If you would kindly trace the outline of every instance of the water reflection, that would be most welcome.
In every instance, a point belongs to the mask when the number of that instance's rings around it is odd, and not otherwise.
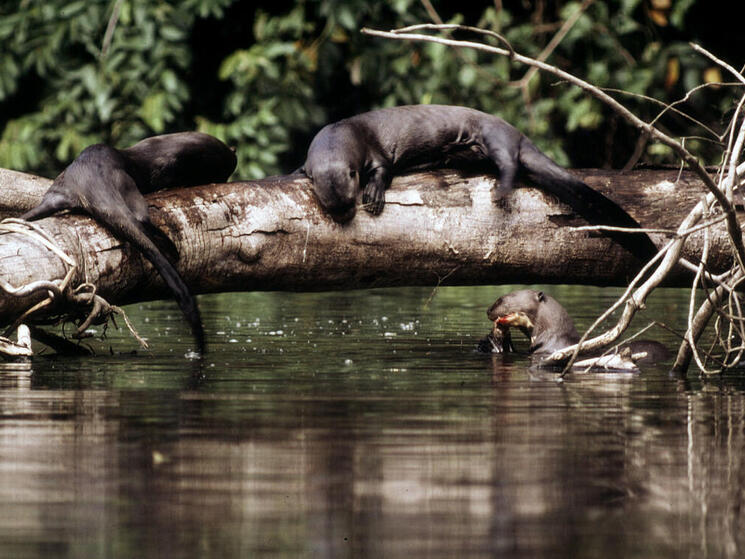
[[[521,557],[740,556],[744,550],[745,426],[745,384],[735,377],[707,384],[670,379],[663,367],[640,375],[571,377],[564,383],[530,377],[522,356],[483,356],[472,352],[473,342],[489,328],[482,311],[493,298],[493,288],[446,288],[425,308],[429,290],[390,290],[345,294],[224,296],[204,299],[213,352],[203,364],[181,358],[191,341],[176,312],[166,304],[147,306],[147,334],[156,349],[150,354],[102,355],[93,359],[34,361],[33,375],[0,373],[0,557],[224,557],[228,556],[433,557]],[[572,305],[588,299],[586,289],[577,296],[561,294],[574,316],[591,318],[592,310]],[[656,318],[677,310],[666,298],[654,311]],[[112,347],[131,348],[124,337],[108,340]],[[612,294],[597,289],[593,306]],[[166,339],[183,338],[170,349]]]

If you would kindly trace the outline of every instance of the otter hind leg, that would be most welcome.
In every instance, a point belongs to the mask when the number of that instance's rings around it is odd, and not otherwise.
[[[484,145],[487,156],[499,169],[500,181],[499,187],[492,190],[492,198],[495,203],[511,192],[520,165],[519,160],[519,142],[515,140],[512,135],[498,128],[495,128],[484,135]]]
[[[159,230],[150,221],[147,202],[138,189],[133,179],[122,170],[116,169],[107,179],[108,190],[102,193],[97,191],[97,195],[105,194],[105,198],[98,198],[89,208],[90,213],[97,221],[105,226],[118,238],[129,242],[141,252],[153,265],[171,291],[190,325],[200,353],[205,354],[205,336],[197,303],[183,279],[170,261],[164,254],[172,253],[177,254],[177,250],[171,241]],[[160,241],[168,248],[163,252],[158,245]],[[159,231],[155,235],[151,234],[153,230]]]
[[[172,262],[177,262],[179,258],[178,250],[172,240],[160,229],[154,225],[150,219],[148,205],[146,200],[129,176],[123,173],[117,177],[123,204],[132,214],[131,218],[137,222],[145,235],[150,238],[160,251]]]

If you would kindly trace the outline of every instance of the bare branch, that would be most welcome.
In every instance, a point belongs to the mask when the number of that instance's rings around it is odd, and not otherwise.
[[[579,7],[563,24],[536,59],[540,61],[545,61],[554,51],[576,23],[580,17],[595,0],[585,0]],[[532,66],[520,80],[511,84],[522,88],[526,87],[534,75],[537,73],[538,69]]]

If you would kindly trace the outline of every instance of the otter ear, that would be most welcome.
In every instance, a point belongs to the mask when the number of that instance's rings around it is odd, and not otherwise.
[[[545,300],[545,296],[544,292],[540,291],[538,292],[537,293],[537,297],[540,302],[544,302]]]

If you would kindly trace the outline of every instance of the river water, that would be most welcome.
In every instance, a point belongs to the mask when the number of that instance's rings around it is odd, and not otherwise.
[[[637,375],[573,375],[563,383],[528,372],[526,357],[479,355],[474,343],[490,329],[484,310],[510,287],[444,287],[438,290],[414,288],[311,294],[265,293],[229,294],[200,297],[211,352],[203,362],[184,358],[192,340],[174,303],[158,302],[127,307],[132,322],[151,345],[151,351],[140,351],[127,333],[110,329],[93,358],[34,358],[31,372],[0,371],[0,558],[166,557],[625,557],[743,557],[745,544],[745,370],[708,381],[670,377],[666,363]],[[580,327],[585,326],[619,293],[615,289],[545,286],[571,313]],[[677,289],[657,291],[643,317],[677,325],[685,314],[686,293]],[[674,348],[673,336],[656,328],[649,333]]]

